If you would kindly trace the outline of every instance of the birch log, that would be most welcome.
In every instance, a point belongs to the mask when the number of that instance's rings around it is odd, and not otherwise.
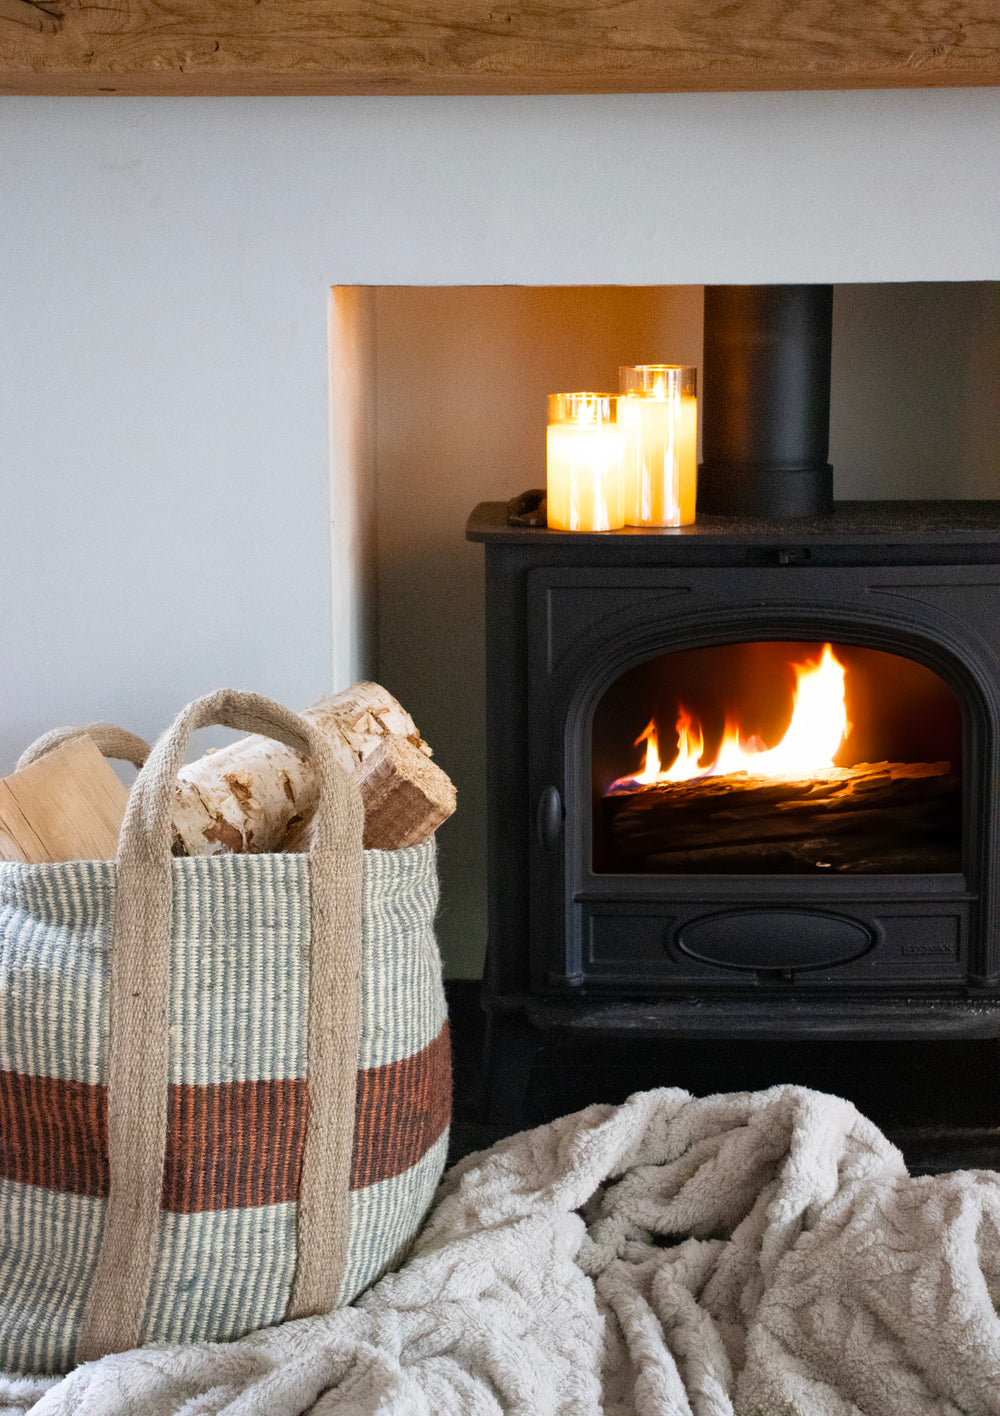
[[[311,818],[317,802],[317,785],[311,762],[284,744],[256,735],[207,754],[180,770],[176,791],[173,818],[176,854],[205,855],[232,851],[258,853],[279,850],[292,827]],[[339,762],[353,777],[389,733],[402,737],[427,758],[432,751],[421,738],[412,719],[392,695],[378,684],[363,681],[336,695],[327,696],[301,714],[324,734]]]

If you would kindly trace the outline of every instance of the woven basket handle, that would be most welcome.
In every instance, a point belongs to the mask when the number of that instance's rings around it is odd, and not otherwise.
[[[172,810],[177,776],[191,735],[198,729],[218,725],[274,738],[313,759],[319,786],[319,802],[315,819],[313,856],[335,847],[353,814],[363,814],[358,788],[335,760],[324,737],[305,719],[276,703],[261,696],[229,690],[222,690],[197,700],[184,709],[157,742],[133,786],[119,844],[119,865],[127,855],[160,862],[169,867],[173,841]]]
[[[155,744],[132,789],[119,842],[116,913],[111,968],[107,1090],[110,1185],[101,1247],[77,1346],[78,1361],[138,1346],[155,1258],[166,1139],[168,1087],[168,1039],[173,869],[171,812],[175,782],[189,738],[196,729],[217,724],[273,737],[313,758],[319,784],[314,843],[310,856],[309,1118],[298,1207],[297,1265],[287,1317],[327,1311],[335,1305],[346,1249],[346,1211],[353,1140],[360,1005],[359,1001],[363,809],[358,787],[338,765],[321,734],[304,719],[266,698],[224,689],[191,703]]]
[[[111,723],[99,722],[80,727],[62,727],[54,729],[35,740],[21,755],[15,766],[16,771],[28,766],[69,741],[88,735],[106,758],[132,762],[138,769],[142,767],[148,758],[151,750],[144,740]]]

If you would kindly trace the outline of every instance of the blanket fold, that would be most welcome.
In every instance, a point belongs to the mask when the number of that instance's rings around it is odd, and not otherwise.
[[[874,1416],[999,1416],[1000,1402],[1000,1174],[986,1170],[912,1179],[899,1152],[851,1104],[793,1085],[699,1099],[672,1088],[639,1093],[620,1106],[596,1105],[467,1157],[445,1176],[431,1214],[406,1263],[346,1309],[269,1328],[232,1343],[150,1349],[103,1358],[55,1381],[0,1379],[0,1412],[7,1416],[441,1416]]]

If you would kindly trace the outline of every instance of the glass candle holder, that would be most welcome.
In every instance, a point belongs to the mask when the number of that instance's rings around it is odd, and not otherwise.
[[[549,395],[549,422],[547,432],[547,523],[550,528],[574,531],[604,531],[620,529],[624,524],[623,471],[624,439],[618,420],[619,397],[610,394],[584,392]]]
[[[625,437],[624,474],[625,524],[632,526],[668,527],[692,524],[695,519],[697,464],[697,420],[696,369],[692,366],[660,364],[622,367],[620,371],[621,400],[620,419]]]

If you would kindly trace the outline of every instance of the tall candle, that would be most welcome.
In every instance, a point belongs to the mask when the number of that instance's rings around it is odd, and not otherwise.
[[[697,469],[697,404],[695,388],[696,371],[692,366],[646,365],[621,369],[621,420],[625,435],[624,479],[625,521],[627,525],[659,527],[688,525],[694,522]]]
[[[549,425],[547,431],[547,523],[550,528],[575,531],[603,531],[619,529],[624,525],[622,468],[624,441],[617,419],[618,398],[612,395],[590,393],[552,394],[549,399]]]

